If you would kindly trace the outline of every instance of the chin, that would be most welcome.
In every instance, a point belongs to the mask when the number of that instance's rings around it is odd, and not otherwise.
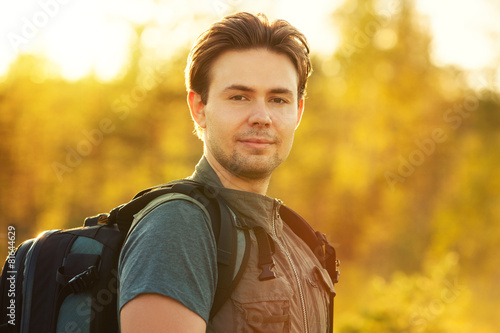
[[[239,177],[248,179],[253,180],[260,180],[267,179],[271,176],[272,172],[273,171],[265,170],[251,169],[253,170],[241,170],[238,175]]]
[[[256,159],[250,157],[240,163],[237,163],[235,168],[232,169],[240,176],[250,179],[262,179],[269,178],[274,170],[283,162],[281,160],[271,159],[262,160]]]

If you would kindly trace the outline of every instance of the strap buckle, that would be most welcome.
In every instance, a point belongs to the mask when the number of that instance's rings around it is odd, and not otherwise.
[[[260,267],[262,270],[261,274],[259,275],[259,279],[260,281],[264,281],[276,278],[276,277],[275,273],[270,269],[273,267],[274,267],[274,261],[273,263],[261,264]]]
[[[319,255],[318,258],[329,273],[332,280],[334,284],[338,283],[340,276],[340,260],[336,258],[336,253],[335,249],[328,241],[326,235],[316,230],[316,236],[321,244],[318,248],[320,253],[316,253],[316,255]]]
[[[73,277],[68,283],[68,285],[72,293],[76,294],[84,291],[91,287],[98,279],[98,270],[96,266],[91,266],[81,273]]]

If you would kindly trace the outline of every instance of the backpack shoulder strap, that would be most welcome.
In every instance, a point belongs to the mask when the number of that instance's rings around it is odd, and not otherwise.
[[[177,193],[184,194],[194,199],[202,204],[207,210],[215,226],[214,233],[219,234],[218,224],[222,217],[220,212],[223,211],[224,205],[220,198],[216,197],[216,191],[198,182],[187,180],[179,180],[177,181],[149,188],[142,191],[135,195],[133,199],[126,204],[117,207],[110,212],[108,219],[105,223],[110,224],[117,224],[119,229],[124,236],[128,233],[134,218],[135,214],[143,209],[153,200],[163,195],[171,193]]]
[[[295,234],[299,236],[309,247],[311,249],[322,265],[328,272],[333,283],[337,283],[340,275],[339,266],[339,261],[336,257],[336,253],[335,249],[328,241],[326,237],[323,233],[314,230],[305,219],[304,219],[297,213],[288,207],[282,205],[280,208],[280,214],[282,218]]]
[[[218,312],[229,298],[239,282],[242,276],[249,259],[251,242],[249,229],[243,228],[238,228],[233,224],[221,223],[221,231],[217,242],[223,241],[228,239],[232,239],[232,252],[230,257],[222,251],[220,245],[218,248],[218,278],[217,287],[209,318],[211,320]],[[234,222],[236,215],[226,206],[227,211],[232,217]],[[230,259],[230,261],[221,261],[220,257]],[[233,235],[229,236],[230,232]]]

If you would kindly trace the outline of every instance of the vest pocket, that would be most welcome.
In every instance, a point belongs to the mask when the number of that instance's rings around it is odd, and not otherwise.
[[[315,266],[313,269],[313,274],[315,278],[315,279],[325,290],[328,294],[335,293],[335,291],[333,283],[330,278],[326,269]]]
[[[258,333],[279,332],[290,332],[290,307],[289,300],[277,300],[263,301],[242,303],[232,300],[238,315],[234,316],[236,332],[254,332]]]

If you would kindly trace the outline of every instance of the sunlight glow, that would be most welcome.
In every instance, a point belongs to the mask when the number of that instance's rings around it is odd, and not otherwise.
[[[98,79],[109,80],[117,76],[123,69],[128,59],[131,44],[137,37],[131,23],[133,14],[123,9],[112,15],[96,0],[80,2],[64,0],[41,0],[24,2],[24,7],[9,2],[0,4],[0,19],[9,19],[2,22],[2,32],[7,38],[3,39],[0,45],[0,70],[9,68],[5,64],[13,61],[19,54],[30,53],[44,55],[58,67],[62,76],[69,80],[77,80],[91,73],[95,73]],[[141,6],[129,0],[125,6],[134,12],[139,21],[149,20],[148,6]],[[107,1],[108,6],[114,4],[114,8],[122,8],[114,1]],[[137,8],[143,8],[143,12]]]
[[[43,56],[55,63],[63,77],[70,80],[76,80],[92,73],[102,81],[111,80],[122,72],[129,60],[131,49],[138,37],[135,29],[148,23],[141,45],[161,58],[167,58],[180,48],[191,44],[196,36],[212,21],[234,10],[264,11],[271,17],[283,18],[295,25],[308,37],[313,52],[329,56],[338,48],[339,40],[330,14],[342,4],[343,0],[311,0],[306,6],[301,0],[278,1],[271,3],[262,1],[222,0],[207,1],[204,7],[194,0],[179,2],[170,1],[110,0],[73,1],[69,0],[27,0],[20,2],[6,1],[0,3],[0,32],[5,38],[0,39],[0,76],[7,72],[10,64],[21,54],[35,54]],[[500,61],[500,48],[490,34],[500,35],[500,29],[490,3],[485,0],[416,0],[417,8],[426,18],[434,35],[432,53],[434,61],[439,65],[454,64],[466,69],[479,69],[493,66]],[[397,34],[387,29],[376,34],[374,42],[381,49],[390,49],[397,41]]]
[[[417,5],[418,10],[428,16],[432,31],[434,35],[433,50],[433,57],[438,65],[455,64],[467,69],[477,69],[487,64],[491,65],[499,60],[499,47],[489,35],[494,34],[500,34],[500,27],[497,22],[499,18],[495,16],[495,10],[488,1],[464,0],[459,1],[449,0],[418,0]],[[496,14],[500,13],[497,8]]]

